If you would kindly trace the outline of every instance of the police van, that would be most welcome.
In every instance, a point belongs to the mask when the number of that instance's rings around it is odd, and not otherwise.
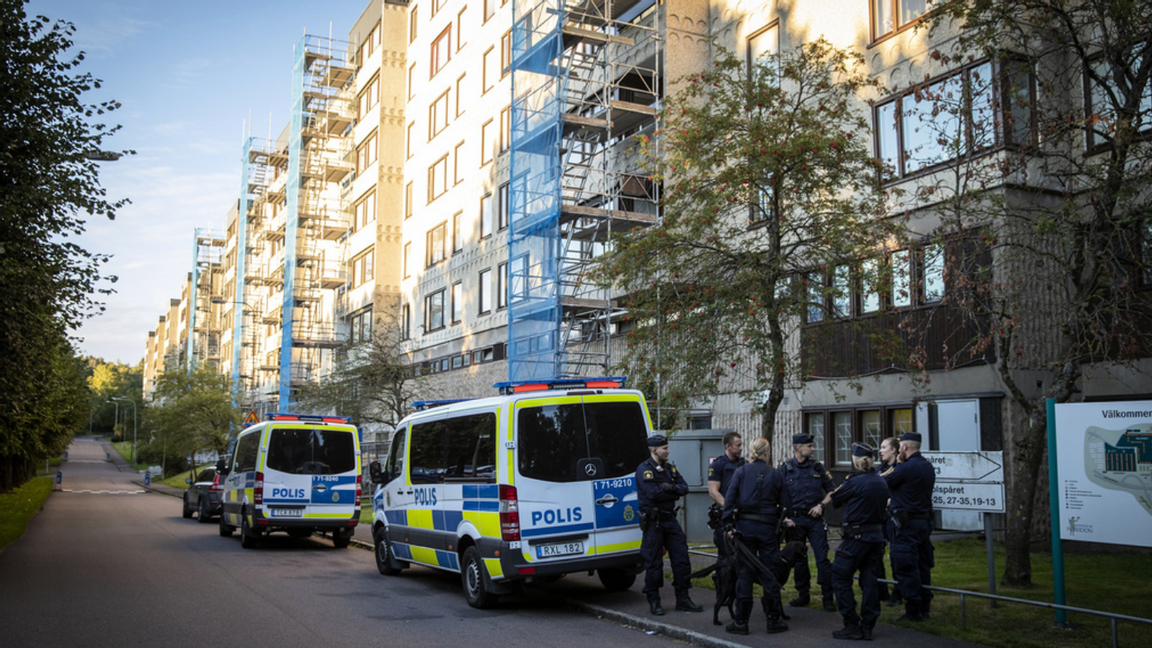
[[[375,461],[368,467],[374,484],[373,529],[377,567],[382,574],[395,575],[413,563],[459,573],[468,604],[479,609],[493,606],[499,595],[514,592],[517,585],[532,580],[549,581],[569,573],[596,571],[602,584],[610,590],[628,589],[642,569],[635,469],[649,454],[645,443],[651,427],[645,400],[639,391],[622,389],[622,377],[525,383],[497,383],[501,396],[466,401],[429,403],[399,423],[384,466]]]
[[[358,430],[345,417],[269,414],[266,421],[248,427],[239,434],[231,456],[218,462],[218,472],[225,475],[223,483],[223,508],[219,524],[219,535],[229,537],[238,527],[243,548],[255,548],[262,537],[272,532],[283,531],[294,537],[307,537],[316,531],[330,533],[336,548],[348,547],[361,514],[360,499],[362,490],[361,461]]]

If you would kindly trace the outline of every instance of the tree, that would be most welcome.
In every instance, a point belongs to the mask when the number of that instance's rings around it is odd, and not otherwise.
[[[88,358],[87,362],[91,369],[91,375],[87,381],[90,392],[91,423],[94,431],[112,430],[115,423],[112,419],[116,410],[107,402],[114,397],[131,399],[138,402],[142,399],[143,389],[143,363],[138,364],[134,367],[114,362],[109,362],[96,358]]]
[[[84,231],[84,215],[112,216],[125,201],[107,201],[92,157],[103,156],[102,145],[119,128],[88,121],[118,107],[115,102],[85,103],[82,95],[100,84],[89,75],[74,72],[84,55],[66,56],[73,27],[66,23],[50,24],[46,18],[27,20],[22,1],[0,0],[0,293],[9,297],[0,301],[0,410],[22,423],[5,426],[0,444],[0,483],[11,483],[27,472],[11,473],[10,468],[58,447],[58,428],[69,420],[75,408],[49,409],[75,393],[74,378],[84,382],[71,366],[74,353],[68,336],[85,317],[101,308],[92,298],[99,291],[100,267],[106,257],[85,250],[72,240]],[[44,391],[50,387],[64,390],[58,393]]]
[[[171,367],[159,377],[146,420],[151,436],[147,453],[141,452],[142,456],[157,457],[164,462],[165,472],[171,466],[179,465],[185,457],[203,451],[213,451],[222,455],[227,451],[230,433],[239,427],[241,420],[240,411],[233,407],[231,379],[209,363],[204,363],[190,369]]]
[[[1152,178],[1152,88],[1152,4],[1145,2],[1067,2],[1060,0],[972,0],[946,4],[930,21],[934,33],[944,34],[951,45],[931,55],[945,68],[988,58],[987,73],[953,92],[939,84],[914,86],[918,99],[929,102],[938,126],[926,140],[959,163],[921,183],[915,198],[941,218],[936,236],[975,242],[950,261],[945,280],[962,289],[948,292],[950,305],[982,323],[969,345],[989,350],[1015,413],[1006,421],[1004,440],[1008,515],[1003,583],[1020,586],[1031,584],[1030,551],[1035,532],[1047,520],[1042,468],[1046,456],[1047,398],[1061,403],[1075,400],[1092,375],[1120,369],[1133,393],[1148,392],[1147,373],[1141,381],[1138,363],[1152,356],[1152,299],[1147,288],[1152,282],[1152,221],[1147,189]]]
[[[693,396],[741,391],[761,417],[761,434],[771,439],[784,390],[806,375],[795,342],[806,315],[826,293],[847,288],[824,280],[835,265],[860,260],[896,229],[884,215],[878,165],[868,150],[868,119],[855,108],[857,95],[877,86],[860,72],[862,56],[835,48],[822,39],[781,55],[764,57],[750,65],[721,49],[713,67],[688,77],[660,114],[661,130],[655,139],[640,138],[646,166],[664,187],[663,221],[654,227],[615,237],[613,249],[603,257],[596,276],[601,285],[627,294],[623,301],[631,324],[623,370],[665,408],[683,408]]]
[[[411,404],[417,393],[427,396],[425,381],[414,375],[411,355],[407,348],[397,311],[393,308],[384,312],[375,322],[371,333],[367,338],[349,341],[336,351],[337,360],[331,373],[318,382],[300,388],[296,395],[299,409],[305,411],[328,412],[350,417],[353,424],[360,426],[384,426],[391,430],[411,409]]]

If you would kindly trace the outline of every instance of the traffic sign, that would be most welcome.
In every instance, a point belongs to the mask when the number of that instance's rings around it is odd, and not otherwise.
[[[936,480],[951,482],[955,481],[989,483],[1004,483],[1002,453],[990,451],[972,451],[970,452],[922,452],[921,454],[932,464],[936,471]]]
[[[258,423],[258,418],[256,413],[254,410],[249,412],[244,421],[242,426],[249,426]]]

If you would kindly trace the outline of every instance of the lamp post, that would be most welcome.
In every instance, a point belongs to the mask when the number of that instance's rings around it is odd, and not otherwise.
[[[132,463],[134,467],[137,459],[137,423],[136,404],[134,400],[126,397],[113,397],[112,401],[131,403],[133,410],[133,418],[134,424],[133,429],[134,433],[133,438]]]
[[[113,399],[109,400],[106,400],[106,403],[113,403],[115,408],[114,415],[114,422],[113,431],[115,434],[115,427],[118,423],[118,403]]]

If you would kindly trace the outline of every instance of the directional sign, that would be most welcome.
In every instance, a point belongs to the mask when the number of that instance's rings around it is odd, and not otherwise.
[[[936,481],[953,482],[957,481],[987,483],[1004,483],[1002,452],[982,451],[970,452],[923,452],[922,455],[936,468]]]
[[[950,482],[937,481],[933,491],[933,507],[939,509],[984,511],[1005,513],[1004,485],[997,483]]]

